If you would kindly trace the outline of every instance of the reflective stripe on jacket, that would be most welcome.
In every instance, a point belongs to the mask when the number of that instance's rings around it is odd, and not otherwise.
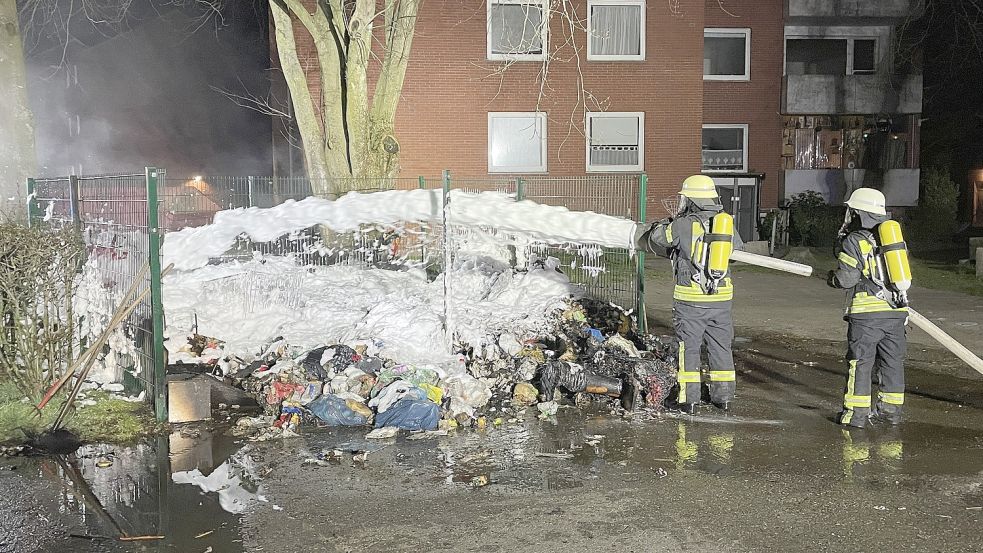
[[[689,212],[668,223],[654,224],[644,235],[639,245],[652,252],[669,257],[673,260],[675,279],[674,300],[691,304],[718,303],[732,301],[734,289],[729,270],[719,282],[715,293],[709,294],[694,277],[701,279],[707,278],[704,270],[699,266],[700,244],[711,219],[718,211],[699,210]],[[743,243],[736,231],[732,241],[735,250],[743,249]]]
[[[868,315],[898,317],[907,316],[907,307],[894,308],[884,297],[886,292],[877,284],[880,259],[877,254],[877,243],[873,232],[867,229],[861,229],[846,236],[839,246],[837,254],[838,267],[835,272],[837,285],[850,290],[850,304],[847,310],[847,316]]]

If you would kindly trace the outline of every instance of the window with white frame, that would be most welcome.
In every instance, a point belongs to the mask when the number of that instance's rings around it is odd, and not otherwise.
[[[871,74],[876,73],[877,49],[877,39],[872,37],[834,37],[786,37],[785,68],[786,75],[838,75]]]
[[[748,126],[744,124],[708,124],[703,126],[702,133],[702,171],[711,171],[747,172],[747,148]]]
[[[588,19],[587,23],[588,39],[588,59],[600,61],[645,60],[645,0],[588,0]]]
[[[487,56],[489,60],[541,60],[545,58],[548,36],[548,9],[547,0],[487,0]]]
[[[547,172],[546,112],[498,112],[488,114],[488,172]]]
[[[587,114],[587,171],[595,172],[614,171],[642,171],[644,163],[643,157],[644,149],[644,112],[599,112]]]
[[[750,29],[714,28],[706,28],[704,32],[704,59],[703,74],[705,80],[730,80],[745,81],[750,79]]]

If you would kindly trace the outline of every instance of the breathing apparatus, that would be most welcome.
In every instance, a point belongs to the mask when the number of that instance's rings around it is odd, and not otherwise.
[[[869,278],[880,290],[877,295],[897,307],[904,307],[908,305],[907,291],[912,283],[912,276],[907,248],[900,224],[896,221],[888,219],[876,225],[876,239],[872,231],[868,238],[876,247],[871,254],[871,274]],[[848,207],[845,221],[840,233],[845,234],[846,228],[856,211],[875,215],[886,216],[886,199],[880,191],[868,188],[861,188],[854,191],[846,203]]]

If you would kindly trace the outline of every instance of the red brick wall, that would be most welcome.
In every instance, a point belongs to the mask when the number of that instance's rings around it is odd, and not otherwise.
[[[750,81],[704,81],[703,123],[716,123],[748,124],[748,168],[750,172],[761,172],[766,174],[760,193],[760,208],[777,207],[783,172],[781,158],[781,144],[782,126],[780,112],[783,54],[783,20],[784,0],[706,0],[705,27],[751,28]]]
[[[578,57],[572,47],[566,45],[550,65],[545,94],[539,109],[548,113],[548,174],[555,177],[586,174],[586,149],[583,131],[583,107],[578,108],[578,72],[583,72],[583,88],[604,105],[603,111],[639,111],[645,113],[645,170],[649,177],[649,214],[658,215],[662,210],[659,199],[678,190],[678,182],[700,170],[701,121],[703,114],[702,58],[703,0],[648,1],[646,7],[646,60],[641,62],[599,62],[586,60],[586,31],[579,29],[572,33],[580,52]],[[436,176],[445,168],[461,176],[487,176],[487,112],[536,111],[542,62],[516,62],[500,75],[494,74],[503,64],[486,60],[486,5],[476,0],[426,0],[421,11],[397,120],[403,176]],[[294,25],[301,57],[316,68],[312,41],[300,25]],[[570,36],[559,17],[552,18],[551,45]],[[586,0],[576,0],[579,20],[586,18]],[[312,74],[311,90],[316,95],[319,85]]]

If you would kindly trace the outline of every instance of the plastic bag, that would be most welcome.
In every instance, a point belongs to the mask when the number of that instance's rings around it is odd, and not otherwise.
[[[369,424],[372,418],[371,410],[366,406],[353,400],[346,400],[330,394],[325,394],[306,405],[306,409],[330,426],[355,426]]]
[[[395,427],[408,430],[437,430],[439,419],[439,410],[437,405],[426,399],[421,400],[404,397],[384,412],[380,412],[376,417],[375,424],[376,428],[389,427]]]

